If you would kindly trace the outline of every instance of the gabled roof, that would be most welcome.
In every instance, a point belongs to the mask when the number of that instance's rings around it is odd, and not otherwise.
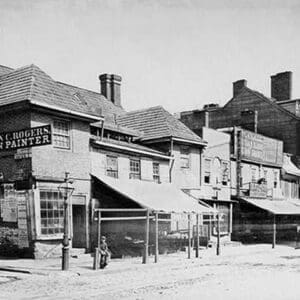
[[[12,71],[1,76],[0,77],[0,106],[11,104],[23,101],[28,101],[32,104],[36,105],[47,106],[54,108],[59,108],[63,109],[67,112],[77,112],[78,114],[82,114],[101,117],[88,103],[84,103],[69,92],[38,67],[34,65],[29,65]]]
[[[117,117],[117,124],[137,130],[141,130],[144,134],[140,141],[148,141],[163,138],[170,137],[182,139],[186,141],[194,142],[200,144],[205,144],[205,142],[198,136],[180,121],[173,116],[161,106],[158,106],[150,108],[126,113]]]
[[[291,117],[299,120],[300,118],[293,113],[287,110],[278,104],[275,99],[266,97],[266,96],[259,92],[254,90],[247,87],[243,87],[243,88],[240,94],[239,94],[235,97],[231,98],[222,108],[226,108],[234,99],[240,97],[244,92],[248,92],[255,96],[261,100],[268,103],[270,105],[271,105],[278,110],[289,115]]]

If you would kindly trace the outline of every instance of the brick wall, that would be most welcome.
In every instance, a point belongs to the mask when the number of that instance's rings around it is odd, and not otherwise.
[[[14,159],[14,155],[17,151],[14,150],[10,151],[0,151],[0,172],[2,172],[4,176],[4,181],[14,180],[18,170],[21,168],[27,173],[30,173],[31,169],[31,160],[30,158],[22,160],[23,161],[18,161]],[[18,110],[17,111],[11,112],[0,113],[0,131],[3,132],[19,130],[30,127],[30,113],[27,109],[22,111]]]

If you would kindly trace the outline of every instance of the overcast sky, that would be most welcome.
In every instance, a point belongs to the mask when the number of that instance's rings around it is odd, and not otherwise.
[[[257,0],[253,1],[233,0],[229,1],[173,0],[98,0],[62,1],[48,0],[0,0],[0,64],[16,68],[33,63],[37,65],[54,79],[98,91],[99,87],[98,75],[102,73],[114,73],[122,76],[122,105],[128,111],[156,105],[162,105],[171,112],[201,108],[206,103],[218,103],[222,105],[232,97],[232,82],[243,78],[248,80],[248,86],[270,96],[270,75],[287,70],[293,71],[293,98],[300,97],[300,1]]]

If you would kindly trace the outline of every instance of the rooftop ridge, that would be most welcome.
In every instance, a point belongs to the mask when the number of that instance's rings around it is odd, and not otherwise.
[[[106,100],[106,97],[104,95],[99,92],[94,91],[86,88],[80,87],[67,83],[59,81],[55,81],[56,83],[68,86],[72,88],[80,89],[88,92],[94,93],[98,95],[99,95],[103,96]]]
[[[127,111],[125,115],[132,114],[140,112],[147,111],[154,109],[160,108],[164,109],[162,105],[156,105],[158,106],[154,106],[146,108],[134,110],[128,112]]]

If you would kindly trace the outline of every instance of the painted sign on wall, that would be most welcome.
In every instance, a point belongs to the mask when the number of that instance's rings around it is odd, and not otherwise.
[[[44,145],[51,144],[51,125],[42,126],[15,131],[9,132],[4,132],[0,133],[0,150],[12,150],[29,147],[40,146]]]
[[[279,140],[274,139],[246,130],[241,130],[241,158],[265,164],[269,164],[281,166],[283,163],[283,142]]]

